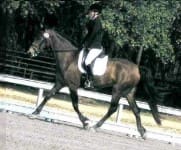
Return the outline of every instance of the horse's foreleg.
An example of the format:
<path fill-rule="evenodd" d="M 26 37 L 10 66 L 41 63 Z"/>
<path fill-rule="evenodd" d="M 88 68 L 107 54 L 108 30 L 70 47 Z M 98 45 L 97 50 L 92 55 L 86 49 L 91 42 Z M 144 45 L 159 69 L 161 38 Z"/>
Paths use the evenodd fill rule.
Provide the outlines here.
<path fill-rule="evenodd" d="M 70 95 L 72 100 L 72 104 L 74 109 L 77 113 L 81 122 L 82 122 L 84 128 L 88 128 L 89 124 L 89 119 L 87 117 L 83 116 L 83 115 L 80 111 L 78 105 L 78 95 L 76 91 L 77 90 L 71 90 L 70 88 Z"/>
<path fill-rule="evenodd" d="M 142 125 L 140 115 L 140 109 L 138 107 L 134 98 L 135 89 L 134 89 L 128 94 L 127 98 L 129 105 L 133 112 L 135 116 L 137 125 L 137 128 L 143 139 L 144 137 L 145 139 L 145 134 L 146 130 L 145 129 Z"/>
<path fill-rule="evenodd" d="M 62 87 L 59 85 L 55 85 L 50 91 L 44 98 L 41 103 L 35 110 L 32 114 L 36 115 L 40 113 L 44 106 L 51 97 L 56 94 L 56 92 Z"/>

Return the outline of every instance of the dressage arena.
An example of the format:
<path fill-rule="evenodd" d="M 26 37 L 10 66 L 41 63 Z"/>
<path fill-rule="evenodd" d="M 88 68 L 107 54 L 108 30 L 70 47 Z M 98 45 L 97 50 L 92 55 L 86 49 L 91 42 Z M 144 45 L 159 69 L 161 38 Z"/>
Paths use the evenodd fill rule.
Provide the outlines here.
<path fill-rule="evenodd" d="M 137 138 L 131 138 L 122 134 L 112 133 L 102 130 L 97 132 L 85 131 L 80 127 L 65 123 L 52 123 L 36 119 L 31 119 L 26 116 L 14 113 L 1 112 L 0 115 L 0 148 L 2 150 L 111 150 L 109 149 L 118 150 L 154 150 L 152 149 L 159 150 L 180 150 L 180 145 L 173 145 L 163 142 L 155 140 L 148 139 L 144 140 L 140 138 L 136 139 Z"/>
<path fill-rule="evenodd" d="M 78 120 L 78 124 L 74 122 L 73 118 L 69 118 L 66 122 L 66 116 L 58 113 L 56 116 L 61 119 L 57 121 L 56 119 L 51 120 L 50 118 L 55 116 L 46 113 L 46 109 L 41 113 L 39 117 L 34 119 L 29 116 L 35 107 L 36 96 L 32 96 L 34 100 L 32 105 L 28 104 L 26 107 L 26 103 L 22 102 L 19 97 L 15 97 L 18 98 L 18 101 L 8 99 L 6 95 L 1 97 L 0 98 L 0 150 L 64 150 L 108 150 L 112 149 L 117 150 L 150 150 L 154 149 L 159 150 L 180 150 L 180 144 L 176 144 L 172 135 L 171 139 L 171 143 L 161 140 L 157 140 L 153 138 L 148 138 L 146 141 L 139 137 L 137 138 L 128 136 L 125 131 L 118 132 L 110 130 L 104 130 L 104 128 L 99 129 L 97 132 L 89 131 L 83 129 L 76 115 L 76 120 Z M 6 92 L 13 95 L 13 90 L 4 88 L 4 90 L 2 89 L 1 94 L 2 96 Z M 23 101 L 30 98 L 30 95 L 25 95 L 28 93 L 22 93 Z M 49 118 L 40 117 L 49 115 Z M 116 128 L 116 126 L 112 126 L 111 129 Z M 21 105 L 16 105 L 19 103 L 19 100 Z M 20 82 L 24 84 L 27 82 Z M 174 125 L 172 129 L 175 129 Z M 169 139 L 170 142 L 170 136 Z"/>

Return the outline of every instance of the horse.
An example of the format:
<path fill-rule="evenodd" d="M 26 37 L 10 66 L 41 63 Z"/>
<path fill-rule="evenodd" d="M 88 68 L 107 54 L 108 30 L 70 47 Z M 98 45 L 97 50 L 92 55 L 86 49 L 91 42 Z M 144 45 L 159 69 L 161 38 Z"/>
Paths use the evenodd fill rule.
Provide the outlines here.
<path fill-rule="evenodd" d="M 56 61 L 56 78 L 55 83 L 53 87 L 49 92 L 43 99 L 40 105 L 36 107 L 36 108 L 32 115 L 38 115 L 41 111 L 49 99 L 58 92 L 61 88 L 65 87 L 65 86 L 69 88 L 70 94 L 70 99 L 71 97 L 73 107 L 79 118 L 83 126 L 83 128 L 96 130 L 97 128 L 101 127 L 104 122 L 117 110 L 119 103 L 120 98 L 123 97 L 127 98 L 128 103 L 131 109 L 135 116 L 136 120 L 137 128 L 142 138 L 145 138 L 146 129 L 143 127 L 140 116 L 140 110 L 135 101 L 135 96 L 136 88 L 140 81 L 141 76 L 140 71 L 138 65 L 126 59 L 113 59 L 109 58 L 107 65 L 107 68 L 105 72 L 102 76 L 94 76 L 94 82 L 98 85 L 107 85 L 111 88 L 112 98 L 107 112 L 98 122 L 91 126 L 90 120 L 80 112 L 78 104 L 78 96 L 77 91 L 81 86 L 81 79 L 82 73 L 79 71 L 78 64 L 79 51 L 77 47 L 72 44 L 72 43 L 55 31 L 50 29 L 46 29 L 45 31 L 38 36 L 36 40 L 35 39 L 27 52 L 33 57 L 39 55 L 37 54 L 44 52 L 48 48 L 52 50 L 54 54 Z M 150 97 L 148 103 L 150 107 L 153 117 L 155 121 L 158 125 L 161 125 L 161 120 L 158 111 L 156 99 L 154 99 L 154 95 L 152 95 L 154 90 L 147 85 L 149 85 L 148 81 L 146 77 L 144 77 L 146 85 L 146 92 Z"/>

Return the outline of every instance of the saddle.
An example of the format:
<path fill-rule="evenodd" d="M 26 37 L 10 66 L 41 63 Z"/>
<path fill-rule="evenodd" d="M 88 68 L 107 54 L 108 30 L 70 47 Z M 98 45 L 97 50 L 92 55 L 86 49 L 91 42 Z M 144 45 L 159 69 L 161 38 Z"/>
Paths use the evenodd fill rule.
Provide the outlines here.
<path fill-rule="evenodd" d="M 93 75 L 100 76 L 102 76 L 105 72 L 107 68 L 108 56 L 103 53 L 102 53 L 91 63 L 91 67 Z M 78 63 L 78 67 L 80 72 L 84 74 L 86 74 L 86 73 L 85 66 L 86 68 L 84 61 L 85 63 L 86 52 L 83 50 L 81 50 L 79 54 Z"/>

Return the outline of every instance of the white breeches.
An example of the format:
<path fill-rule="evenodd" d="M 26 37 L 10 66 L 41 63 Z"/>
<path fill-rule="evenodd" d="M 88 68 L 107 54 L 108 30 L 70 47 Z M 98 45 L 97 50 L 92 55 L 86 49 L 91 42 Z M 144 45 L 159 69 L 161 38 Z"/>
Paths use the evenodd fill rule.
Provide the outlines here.
<path fill-rule="evenodd" d="M 85 63 L 86 66 L 91 64 L 94 59 L 99 55 L 100 55 L 100 53 L 104 50 L 100 49 L 92 48 L 94 49 L 90 49 L 86 58 Z"/>

